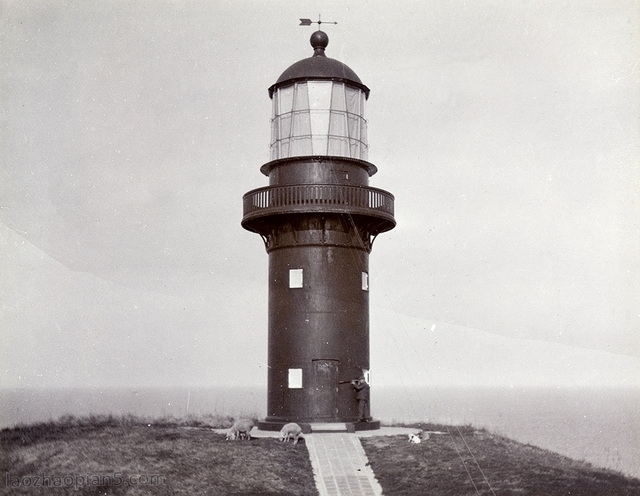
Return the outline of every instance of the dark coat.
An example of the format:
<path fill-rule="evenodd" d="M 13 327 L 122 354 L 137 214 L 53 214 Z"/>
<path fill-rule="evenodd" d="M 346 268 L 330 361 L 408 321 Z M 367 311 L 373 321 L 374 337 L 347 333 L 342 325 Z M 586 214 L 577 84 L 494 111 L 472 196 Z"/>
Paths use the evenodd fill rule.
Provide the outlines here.
<path fill-rule="evenodd" d="M 370 386 L 363 380 L 359 380 L 354 383 L 354 387 L 356 391 L 356 400 L 369 400 L 369 396 Z"/>

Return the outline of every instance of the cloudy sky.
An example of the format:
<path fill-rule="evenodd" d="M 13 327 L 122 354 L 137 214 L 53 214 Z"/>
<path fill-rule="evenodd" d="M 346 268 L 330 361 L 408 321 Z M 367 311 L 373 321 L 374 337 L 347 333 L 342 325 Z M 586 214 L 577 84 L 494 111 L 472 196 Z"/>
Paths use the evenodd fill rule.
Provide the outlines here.
<path fill-rule="evenodd" d="M 120 1 L 0 0 L 0 387 L 266 384 L 267 257 L 259 237 L 240 228 L 243 193 L 268 183 L 258 168 L 268 160 L 270 104 L 267 89 L 289 65 L 312 54 L 308 39 L 314 28 L 297 26 L 300 16 L 339 22 L 322 26 L 331 39 L 326 54 L 349 65 L 372 90 L 368 105 L 370 160 L 380 168 L 370 184 L 395 193 L 398 228 L 377 238 L 370 261 L 372 368 L 379 384 L 640 384 L 640 10 L 638 1 L 609 0 L 433 1 Z"/>

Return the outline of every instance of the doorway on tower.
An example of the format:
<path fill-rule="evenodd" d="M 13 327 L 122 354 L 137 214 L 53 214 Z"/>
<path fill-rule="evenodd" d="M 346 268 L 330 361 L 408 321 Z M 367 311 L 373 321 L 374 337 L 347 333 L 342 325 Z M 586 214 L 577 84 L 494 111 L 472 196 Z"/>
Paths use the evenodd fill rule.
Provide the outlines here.
<path fill-rule="evenodd" d="M 335 359 L 312 359 L 313 367 L 313 381 L 310 406 L 312 417 L 316 419 L 330 420 L 338 418 L 338 404 L 337 400 L 338 388 L 338 374 L 339 360 Z"/>

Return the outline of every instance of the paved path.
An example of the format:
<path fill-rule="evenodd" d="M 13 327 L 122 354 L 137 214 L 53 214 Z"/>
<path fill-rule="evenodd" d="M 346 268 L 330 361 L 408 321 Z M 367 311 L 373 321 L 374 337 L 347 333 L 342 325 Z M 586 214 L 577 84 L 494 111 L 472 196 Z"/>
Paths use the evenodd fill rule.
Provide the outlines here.
<path fill-rule="evenodd" d="M 383 494 L 382 489 L 368 464 L 368 460 L 360 441 L 361 437 L 405 435 L 412 433 L 418 433 L 418 429 L 398 427 L 382 427 L 378 430 L 360 431 L 354 434 L 345 432 L 318 432 L 303 435 L 309 454 L 318 491 L 321 496 L 378 496 Z M 279 437 L 279 431 L 261 431 L 255 428 L 250 432 L 253 438 Z M 315 428 L 327 431 L 331 428 L 344 428 L 344 424 L 314 424 Z M 220 434 L 226 434 L 229 429 L 213 429 Z"/>
<path fill-rule="evenodd" d="M 368 464 L 368 460 L 358 437 L 351 433 L 313 433 L 304 436 L 309 453 L 317 486 L 320 496 L 371 496 L 382 495 L 382 489 Z"/>

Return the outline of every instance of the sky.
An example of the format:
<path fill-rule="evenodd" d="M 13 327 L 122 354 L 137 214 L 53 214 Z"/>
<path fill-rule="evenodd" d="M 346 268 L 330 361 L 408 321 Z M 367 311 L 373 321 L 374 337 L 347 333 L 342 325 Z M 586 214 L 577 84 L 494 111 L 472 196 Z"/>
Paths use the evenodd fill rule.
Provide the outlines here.
<path fill-rule="evenodd" d="M 258 168 L 269 160 L 270 106 L 267 89 L 289 65 L 312 54 L 308 41 L 315 28 L 298 26 L 301 16 L 339 22 L 322 25 L 330 39 L 326 54 L 349 65 L 368 87 L 369 160 L 379 168 L 370 184 L 395 194 L 397 228 L 377 238 L 370 258 L 372 379 L 380 385 L 640 385 L 640 2 L 618 0 L 422 1 L 161 1 L 157 0 L 37 1 L 0 0 L 0 387 L 130 387 L 172 385 L 266 385 L 267 301 L 267 257 L 260 237 L 241 228 L 243 193 L 268 184 Z"/>

